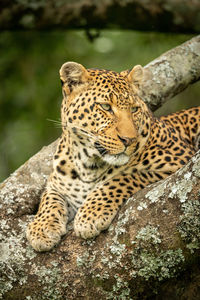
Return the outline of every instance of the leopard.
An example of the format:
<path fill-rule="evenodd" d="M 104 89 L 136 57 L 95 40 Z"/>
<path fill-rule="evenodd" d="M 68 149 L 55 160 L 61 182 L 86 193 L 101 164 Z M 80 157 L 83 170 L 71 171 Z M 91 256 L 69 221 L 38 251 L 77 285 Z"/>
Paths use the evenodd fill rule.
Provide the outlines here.
<path fill-rule="evenodd" d="M 28 224 L 26 236 L 32 247 L 39 252 L 48 251 L 58 244 L 67 231 L 67 223 L 73 220 L 75 236 L 84 239 L 93 239 L 108 228 L 123 204 L 137 192 L 145 187 L 169 176 L 185 165 L 200 147 L 200 107 L 195 107 L 160 117 L 156 117 L 144 101 L 141 95 L 142 83 L 145 79 L 145 68 L 138 64 L 129 70 L 118 72 L 102 69 L 87 69 L 81 64 L 74 62 L 66 62 L 61 67 L 60 71 L 63 99 L 61 107 L 61 123 L 62 131 L 53 160 L 53 169 L 47 181 L 46 186 L 42 194 L 38 210 L 32 221 Z"/>

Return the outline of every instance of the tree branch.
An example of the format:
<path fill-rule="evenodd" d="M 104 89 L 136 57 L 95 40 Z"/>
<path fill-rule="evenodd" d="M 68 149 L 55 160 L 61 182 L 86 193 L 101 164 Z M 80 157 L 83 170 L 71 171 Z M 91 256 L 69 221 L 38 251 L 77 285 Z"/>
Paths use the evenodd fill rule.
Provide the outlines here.
<path fill-rule="evenodd" d="M 196 154 L 189 164 L 165 180 L 147 187 L 136 194 L 124 206 L 111 226 L 110 229 L 92 241 L 84 241 L 74 236 L 72 224 L 68 225 L 68 232 L 59 245 L 48 253 L 36 253 L 28 244 L 25 237 L 25 229 L 32 216 L 36 212 L 39 198 L 52 167 L 52 160 L 57 141 L 44 148 L 16 171 L 0 185 L 0 273 L 0 299 L 57 299 L 121 299 L 146 299 L 154 296 L 156 290 L 163 299 L 169 299 L 176 289 L 178 299 L 189 299 L 187 293 L 192 292 L 198 287 L 199 268 L 197 266 L 197 251 L 200 246 L 200 207 L 199 203 L 200 187 L 200 153 Z M 146 68 L 149 74 L 153 74 L 144 85 L 145 89 L 145 98 L 150 102 L 152 98 L 152 108 L 159 106 L 166 99 L 179 91 L 188 84 L 199 79 L 200 73 L 199 53 L 200 37 L 197 37 L 170 51 L 151 63 Z M 176 57 L 183 55 L 184 67 L 174 61 Z M 190 272 L 193 272 L 193 286 L 189 280 Z M 184 273 L 184 278 L 174 277 Z M 182 273 L 185 267 L 189 271 Z M 197 281 L 196 286 L 194 277 Z"/>
<path fill-rule="evenodd" d="M 153 61 L 148 64 L 145 68 L 148 74 L 147 79 L 144 83 L 142 87 L 142 95 L 143 99 L 150 107 L 154 111 L 165 103 L 165 102 L 181 92 L 190 84 L 194 83 L 200 79 L 200 34 L 190 40 L 175 48 L 163 54 L 159 57 Z"/>
<path fill-rule="evenodd" d="M 198 0 L 194 1 L 181 1 L 176 0 L 170 1 L 169 0 L 157 1 L 145 0 L 147 1 L 135 0 L 124 1 L 118 0 L 109 0 L 97 1 L 91 0 L 73 1 L 75 0 L 61 1 L 52 0 L 46 1 L 38 1 L 5 0 L 1 1 L 0 24 L 0 29 L 8 30 L 25 29 L 32 29 L 43 30 L 41 29 L 82 28 L 86 29 L 95 28 L 99 29 L 108 28 L 119 28 L 150 31 L 174 32 L 189 33 L 196 33 L 200 32 L 199 17 L 200 4 Z"/>

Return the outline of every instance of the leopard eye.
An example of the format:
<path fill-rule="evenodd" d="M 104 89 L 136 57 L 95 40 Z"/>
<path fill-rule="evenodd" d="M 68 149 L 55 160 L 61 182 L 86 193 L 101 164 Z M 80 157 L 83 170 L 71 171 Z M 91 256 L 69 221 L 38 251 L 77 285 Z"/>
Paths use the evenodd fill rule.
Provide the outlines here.
<path fill-rule="evenodd" d="M 106 103 L 102 104 L 99 105 L 106 111 L 111 111 L 112 109 L 111 110 L 111 105 Z"/>
<path fill-rule="evenodd" d="M 131 107 L 131 111 L 132 113 L 136 113 L 138 111 L 139 107 Z"/>

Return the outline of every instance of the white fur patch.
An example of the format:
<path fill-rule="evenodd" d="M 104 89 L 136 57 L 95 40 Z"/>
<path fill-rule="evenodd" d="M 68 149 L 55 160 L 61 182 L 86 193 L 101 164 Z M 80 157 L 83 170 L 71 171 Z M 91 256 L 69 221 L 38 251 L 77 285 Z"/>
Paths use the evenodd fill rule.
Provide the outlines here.
<path fill-rule="evenodd" d="M 103 160 L 109 164 L 112 165 L 120 166 L 125 164 L 128 163 L 129 159 L 129 155 L 128 157 L 127 155 L 123 153 L 118 155 L 113 155 L 107 154 L 102 157 Z"/>

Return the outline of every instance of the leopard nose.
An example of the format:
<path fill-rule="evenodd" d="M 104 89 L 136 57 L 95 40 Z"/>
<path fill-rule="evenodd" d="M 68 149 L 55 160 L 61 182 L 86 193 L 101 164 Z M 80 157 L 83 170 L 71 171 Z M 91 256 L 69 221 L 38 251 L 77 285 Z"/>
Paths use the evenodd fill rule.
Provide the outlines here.
<path fill-rule="evenodd" d="M 118 137 L 120 140 L 124 145 L 125 146 L 127 147 L 131 145 L 134 139 L 135 138 L 122 137 L 118 135 Z"/>

